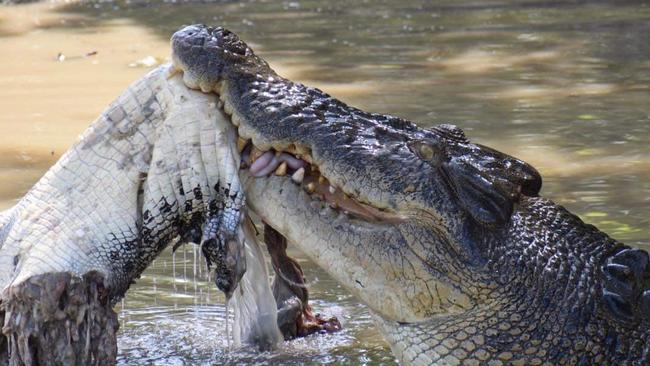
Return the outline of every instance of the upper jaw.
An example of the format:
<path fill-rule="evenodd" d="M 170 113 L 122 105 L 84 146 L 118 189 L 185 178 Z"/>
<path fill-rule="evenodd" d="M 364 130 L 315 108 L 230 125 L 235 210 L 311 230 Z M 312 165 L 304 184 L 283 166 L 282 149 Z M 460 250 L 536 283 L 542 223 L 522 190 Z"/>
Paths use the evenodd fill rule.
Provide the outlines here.
<path fill-rule="evenodd" d="M 209 82 L 187 70 L 180 59 L 174 57 L 174 68 L 183 72 L 183 81 L 188 87 L 206 92 L 215 92 L 219 97 L 219 107 L 221 111 L 236 128 L 240 141 L 238 146 L 240 153 L 248 146 L 252 146 L 255 151 L 263 153 L 269 151 L 275 153 L 280 159 L 301 161 L 306 171 L 304 186 L 307 190 L 331 203 L 335 201 L 333 205 L 368 220 L 375 221 L 398 222 L 405 219 L 405 215 L 399 212 L 398 208 L 386 200 L 376 201 L 370 191 L 363 187 L 364 177 L 364 172 L 352 173 L 350 167 L 337 161 L 330 156 L 331 152 L 321 148 L 321 154 L 317 154 L 312 145 L 305 143 L 292 143 L 285 139 L 277 139 L 272 136 L 266 136 L 258 131 L 247 120 L 246 116 L 235 108 L 230 96 L 228 81 L 222 80 Z M 287 173 L 291 176 L 298 168 L 289 165 Z M 308 136 L 300 138 L 294 135 L 295 140 L 309 140 Z M 333 136 L 332 147 L 337 146 L 337 142 Z M 380 197 L 387 197 L 391 192 L 385 193 Z M 343 174 L 334 174 L 335 170 Z M 366 161 L 363 165 L 371 163 Z"/>

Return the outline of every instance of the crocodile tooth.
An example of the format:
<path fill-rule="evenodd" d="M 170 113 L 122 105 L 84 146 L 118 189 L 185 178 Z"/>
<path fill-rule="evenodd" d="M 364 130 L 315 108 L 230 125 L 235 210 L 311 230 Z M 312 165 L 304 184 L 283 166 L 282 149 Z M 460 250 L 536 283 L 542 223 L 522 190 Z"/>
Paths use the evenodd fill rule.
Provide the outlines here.
<path fill-rule="evenodd" d="M 222 81 L 218 81 L 214 84 L 213 89 L 213 91 L 219 94 L 221 93 L 222 85 L 223 84 Z"/>
<path fill-rule="evenodd" d="M 225 101 L 223 108 L 224 106 L 224 110 L 227 115 L 232 115 L 233 113 L 233 109 L 231 104 L 226 102 Z"/>
<path fill-rule="evenodd" d="M 296 150 L 296 155 L 300 158 L 301 158 L 310 164 L 312 164 L 311 153 L 311 149 L 307 147 L 305 147 L 301 145 L 297 145 L 295 146 Z"/>
<path fill-rule="evenodd" d="M 204 93 L 208 93 L 212 91 L 212 85 L 208 83 L 204 82 L 203 81 L 200 85 L 199 83 L 200 90 Z"/>
<path fill-rule="evenodd" d="M 277 168 L 275 171 L 275 175 L 280 176 L 285 176 L 287 173 L 287 164 L 286 162 L 282 162 Z"/>
<path fill-rule="evenodd" d="M 316 188 L 315 184 L 312 182 L 311 182 L 307 184 L 305 188 L 306 188 L 307 192 L 310 193 L 310 194 L 315 192 Z"/>
<path fill-rule="evenodd" d="M 232 115 L 231 116 L 231 121 L 235 126 L 239 126 L 241 123 L 242 119 L 239 114 L 235 113 Z"/>
<path fill-rule="evenodd" d="M 239 137 L 237 141 L 237 148 L 240 153 L 242 152 L 248 143 L 248 140 L 242 139 L 244 138 Z"/>
<path fill-rule="evenodd" d="M 250 153 L 250 159 L 251 163 L 253 162 L 262 155 L 264 154 L 264 151 L 259 150 L 257 147 L 253 146 Z"/>
<path fill-rule="evenodd" d="M 291 178 L 294 182 L 299 184 L 302 183 L 303 179 L 304 179 L 305 169 L 301 167 L 292 174 Z"/>
<path fill-rule="evenodd" d="M 297 150 L 294 144 L 290 144 L 285 148 L 283 149 L 285 152 L 295 156 L 297 156 Z"/>
<path fill-rule="evenodd" d="M 329 192 L 332 194 L 334 194 L 336 189 L 335 188 L 334 186 L 330 185 L 329 188 Z"/>

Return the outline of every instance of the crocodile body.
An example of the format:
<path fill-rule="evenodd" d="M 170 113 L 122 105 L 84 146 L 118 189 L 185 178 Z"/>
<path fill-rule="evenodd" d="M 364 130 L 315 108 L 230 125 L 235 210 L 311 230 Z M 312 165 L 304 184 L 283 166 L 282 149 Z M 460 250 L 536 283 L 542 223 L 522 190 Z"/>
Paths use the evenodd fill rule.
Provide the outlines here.
<path fill-rule="evenodd" d="M 94 270 L 105 276 L 113 298 L 118 299 L 146 267 L 176 237 L 196 243 L 201 243 L 203 223 L 216 221 L 234 233 L 239 225 L 241 207 L 244 201 L 237 174 L 239 157 L 234 148 L 234 131 L 230 125 L 217 123 L 216 101 L 214 97 L 187 90 L 176 76 L 168 81 L 169 67 L 160 67 L 134 84 L 103 113 L 100 117 L 81 137 L 79 143 L 72 147 L 16 205 L 5 213 L 0 233 L 0 268 L 11 268 L 0 273 L 0 288 L 6 288 L 36 274 L 66 271 L 81 275 Z"/>
<path fill-rule="evenodd" d="M 187 89 L 168 64 L 156 69 L 129 87 L 90 127 L 75 144 L 14 207 L 0 214 L 0 316 L 7 342 L 0 341 L 0 362 L 7 359 L 10 364 L 109 364 L 115 362 L 117 321 L 111 306 L 123 296 L 130 285 L 161 251 L 171 243 L 199 243 L 206 258 L 214 266 L 217 285 L 229 295 L 241 278 L 245 269 L 240 228 L 244 198 L 237 172 L 239 164 L 235 131 L 218 110 L 216 97 Z"/>
<path fill-rule="evenodd" d="M 424 130 L 411 122 L 394 116 L 369 113 L 353 108 L 321 91 L 280 77 L 236 35 L 224 29 L 194 24 L 179 31 L 172 37 L 173 63 L 184 72 L 183 79 L 188 87 L 220 95 L 223 111 L 237 128 L 247 169 L 240 172 L 249 206 L 264 222 L 293 243 L 373 310 L 378 324 L 400 362 L 407 365 L 573 365 L 646 365 L 650 363 L 650 271 L 647 252 L 619 243 L 546 198 L 537 196 L 543 182 L 537 171 L 525 162 L 468 140 L 461 129 L 447 124 Z M 301 164 L 286 165 L 296 158 Z"/>

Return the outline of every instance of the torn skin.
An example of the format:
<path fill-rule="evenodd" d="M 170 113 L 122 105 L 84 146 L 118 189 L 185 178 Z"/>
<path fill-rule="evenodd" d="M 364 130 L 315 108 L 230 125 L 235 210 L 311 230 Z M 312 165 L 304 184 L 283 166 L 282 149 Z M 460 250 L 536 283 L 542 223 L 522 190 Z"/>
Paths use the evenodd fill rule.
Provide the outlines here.
<path fill-rule="evenodd" d="M 307 336 L 314 333 L 331 333 L 341 330 L 341 325 L 337 318 L 333 316 L 328 318 L 318 314 L 314 314 L 308 302 L 309 296 L 303 271 L 297 261 L 289 257 L 286 252 L 287 246 L 287 240 L 276 230 L 265 224 L 264 229 L 264 240 L 268 249 L 276 276 L 273 285 L 273 292 L 278 309 L 278 325 L 284 336 L 285 340 Z"/>

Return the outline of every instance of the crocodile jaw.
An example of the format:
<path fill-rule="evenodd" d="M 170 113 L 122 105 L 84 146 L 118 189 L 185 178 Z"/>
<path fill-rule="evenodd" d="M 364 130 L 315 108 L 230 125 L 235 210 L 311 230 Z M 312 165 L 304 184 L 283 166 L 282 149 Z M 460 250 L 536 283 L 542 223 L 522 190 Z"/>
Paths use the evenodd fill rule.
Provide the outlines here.
<path fill-rule="evenodd" d="M 410 263 L 414 273 L 423 264 L 408 246 L 398 224 L 390 223 L 369 222 L 334 209 L 312 197 L 286 177 L 271 176 L 260 178 L 252 177 L 248 171 L 242 169 L 240 176 L 246 195 L 248 207 L 258 214 L 262 220 L 281 233 L 335 279 L 382 317 L 401 322 L 416 322 L 425 320 L 436 314 L 451 314 L 465 311 L 474 305 L 469 297 L 439 281 L 428 279 L 428 286 L 437 288 L 441 297 L 430 296 L 427 286 L 410 286 L 400 279 L 404 272 L 403 263 Z M 414 306 L 413 301 L 424 301 L 427 306 Z"/>

